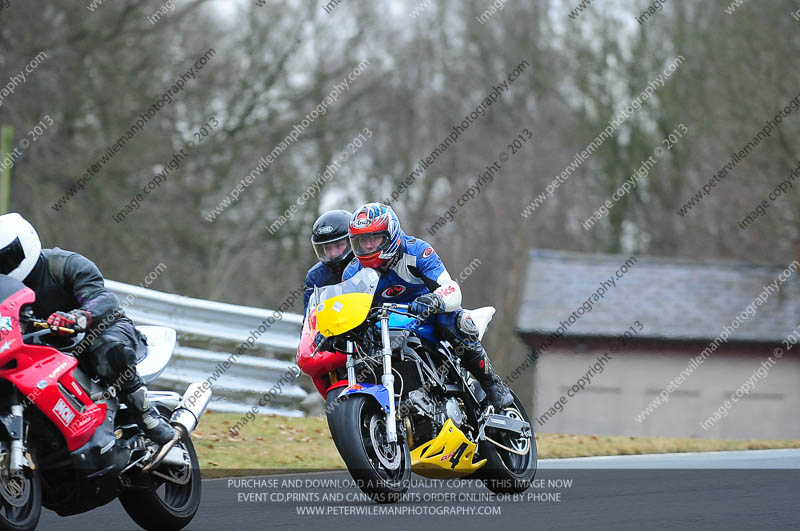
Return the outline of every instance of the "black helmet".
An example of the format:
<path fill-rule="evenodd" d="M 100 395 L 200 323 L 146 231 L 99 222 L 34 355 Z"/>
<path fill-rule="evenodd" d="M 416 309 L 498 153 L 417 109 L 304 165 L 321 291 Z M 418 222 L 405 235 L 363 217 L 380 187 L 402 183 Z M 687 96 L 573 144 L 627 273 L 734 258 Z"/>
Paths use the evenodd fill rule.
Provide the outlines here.
<path fill-rule="evenodd" d="M 311 241 L 318 259 L 326 265 L 333 268 L 345 265 L 351 261 L 353 257 L 348 236 L 349 224 L 353 214 L 344 210 L 331 210 L 320 216 L 313 225 Z M 326 250 L 332 242 L 339 242 L 345 245 L 339 254 L 328 256 Z"/>

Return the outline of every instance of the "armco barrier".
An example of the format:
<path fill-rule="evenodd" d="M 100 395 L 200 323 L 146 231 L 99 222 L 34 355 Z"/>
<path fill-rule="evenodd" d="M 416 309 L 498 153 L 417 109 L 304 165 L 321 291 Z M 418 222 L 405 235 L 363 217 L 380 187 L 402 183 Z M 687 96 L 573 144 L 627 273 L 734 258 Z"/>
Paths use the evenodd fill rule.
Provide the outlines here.
<path fill-rule="evenodd" d="M 190 382 L 206 380 L 216 373 L 218 378 L 210 380 L 214 395 L 210 406 L 211 410 L 245 412 L 292 367 L 303 321 L 300 315 L 286 313 L 255 341 L 254 348 L 236 358 L 236 362 L 222 372 L 219 365 L 266 319 L 275 313 L 271 310 L 221 303 L 161 292 L 106 279 L 106 286 L 119 297 L 128 316 L 138 325 L 154 325 L 171 327 L 177 331 L 179 344 L 169 365 L 152 387 L 168 388 L 182 393 Z M 281 394 L 270 402 L 270 407 L 260 408 L 260 412 L 296 416 L 305 415 L 299 404 L 310 394 L 295 382 L 290 385 L 283 385 Z"/>

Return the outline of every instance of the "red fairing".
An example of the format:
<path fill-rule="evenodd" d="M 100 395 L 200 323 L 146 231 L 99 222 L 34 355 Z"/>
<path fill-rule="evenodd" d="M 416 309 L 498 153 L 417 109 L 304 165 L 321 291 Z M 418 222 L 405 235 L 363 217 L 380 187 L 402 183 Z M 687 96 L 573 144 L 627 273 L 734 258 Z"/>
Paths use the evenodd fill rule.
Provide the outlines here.
<path fill-rule="evenodd" d="M 89 440 L 98 426 L 104 422 L 107 408 L 104 404 L 95 404 L 77 382 L 72 373 L 78 362 L 74 357 L 60 352 L 55 348 L 23 344 L 19 324 L 19 311 L 22 305 L 33 302 L 35 298 L 34 292 L 28 288 L 24 288 L 7 299 L 0 304 L 0 318 L 11 318 L 12 325 L 10 330 L 3 329 L 0 334 L 0 377 L 14 384 L 22 395 L 44 413 L 63 434 L 70 451 L 77 450 Z"/>
<path fill-rule="evenodd" d="M 321 351 L 312 356 L 315 349 L 314 339 L 318 331 L 316 324 L 316 309 L 312 309 L 304 324 L 297 352 L 297 363 L 301 370 L 310 376 L 319 393 L 326 399 L 329 389 L 347 385 L 347 380 L 341 380 L 331 385 L 328 373 L 344 366 L 347 359 L 346 355 L 336 352 Z"/>

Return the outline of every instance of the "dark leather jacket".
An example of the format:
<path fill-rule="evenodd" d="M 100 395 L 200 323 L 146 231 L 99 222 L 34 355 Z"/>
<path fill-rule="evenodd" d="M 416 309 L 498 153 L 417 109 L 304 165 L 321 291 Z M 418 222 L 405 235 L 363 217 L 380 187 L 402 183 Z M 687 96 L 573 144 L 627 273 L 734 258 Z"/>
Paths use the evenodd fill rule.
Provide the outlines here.
<path fill-rule="evenodd" d="M 114 309 L 118 309 L 118 315 L 124 315 L 119 309 L 119 299 L 105 287 L 103 278 L 98 268 L 92 261 L 77 253 L 55 248 L 42 250 L 38 261 L 31 273 L 26 278 L 23 283 L 36 293 L 36 300 L 33 306 L 34 313 L 37 317 L 45 318 L 57 311 L 70 311 L 76 309 L 88 311 L 91 315 L 91 324 L 95 325 L 111 315 Z"/>

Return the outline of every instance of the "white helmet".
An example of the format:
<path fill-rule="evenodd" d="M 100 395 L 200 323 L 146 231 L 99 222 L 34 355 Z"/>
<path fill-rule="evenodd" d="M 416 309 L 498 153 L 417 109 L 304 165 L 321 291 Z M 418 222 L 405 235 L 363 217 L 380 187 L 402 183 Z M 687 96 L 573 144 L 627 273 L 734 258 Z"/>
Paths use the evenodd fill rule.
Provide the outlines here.
<path fill-rule="evenodd" d="M 38 260 L 41 250 L 41 242 L 37 233 L 33 226 L 18 213 L 11 213 L 0 216 L 0 274 L 6 274 L 22 282 L 30 274 Z"/>

